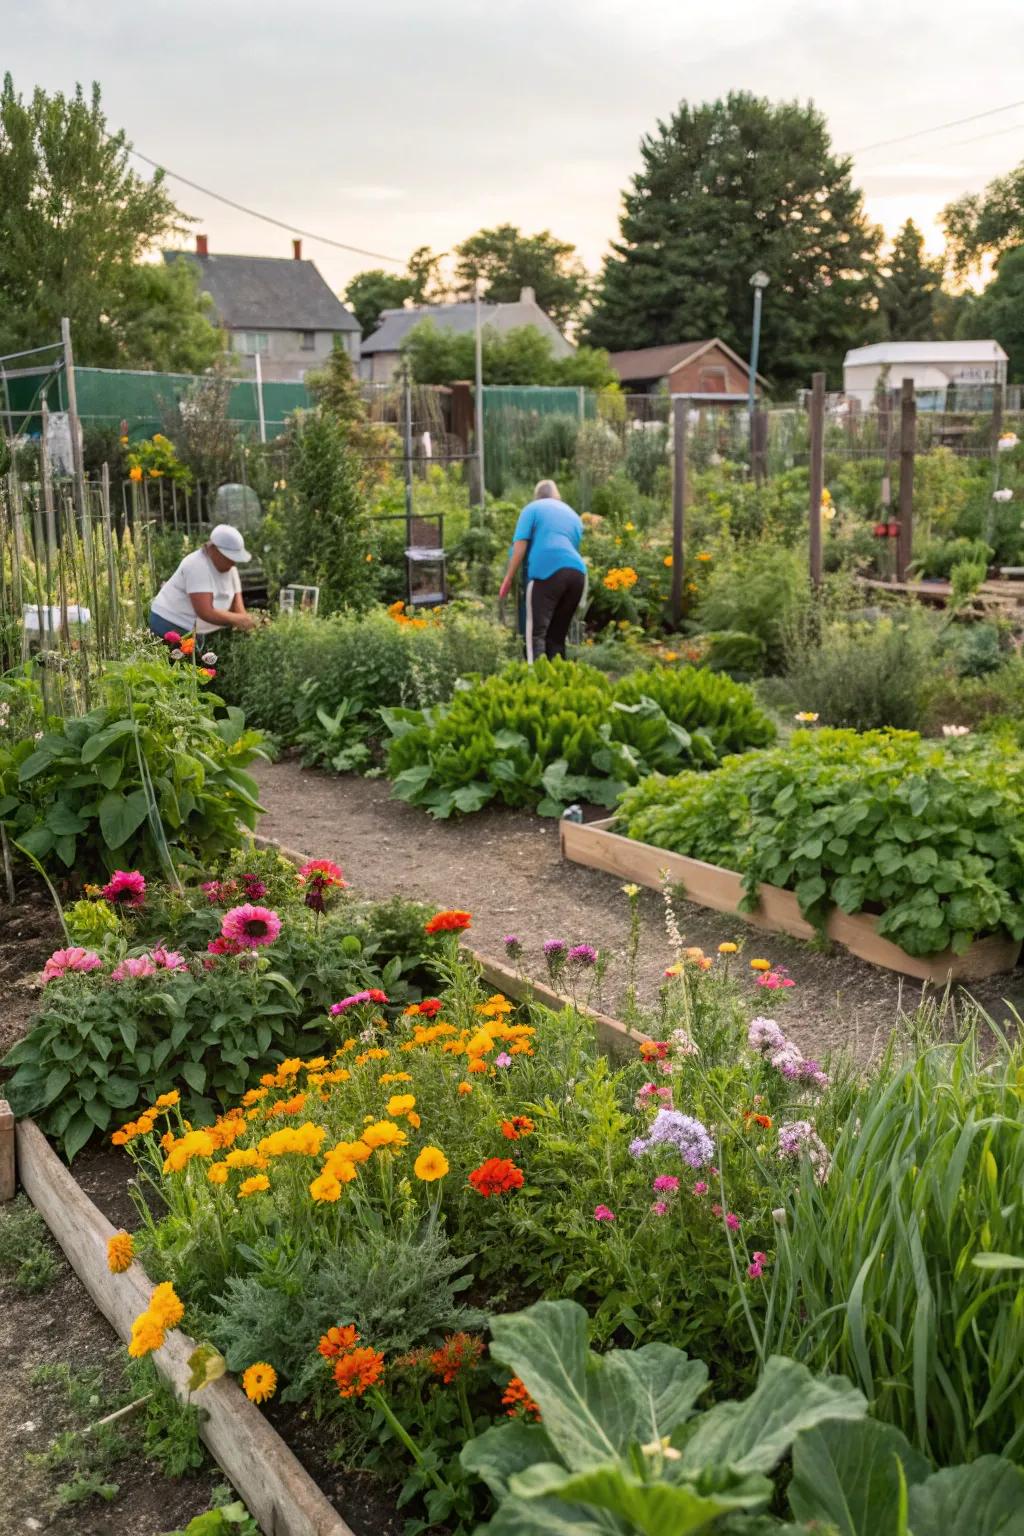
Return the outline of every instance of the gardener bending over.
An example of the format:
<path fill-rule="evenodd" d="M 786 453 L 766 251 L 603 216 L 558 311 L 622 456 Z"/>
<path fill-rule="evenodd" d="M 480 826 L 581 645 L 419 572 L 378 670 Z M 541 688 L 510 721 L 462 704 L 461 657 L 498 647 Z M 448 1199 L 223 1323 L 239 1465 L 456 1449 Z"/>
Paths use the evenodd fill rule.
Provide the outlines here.
<path fill-rule="evenodd" d="M 552 480 L 542 480 L 536 487 L 533 500 L 522 510 L 516 527 L 507 572 L 499 590 L 499 598 L 505 598 L 521 565 L 526 561 L 525 641 L 527 662 L 532 663 L 537 656 L 565 656 L 568 631 L 574 615 L 584 595 L 586 584 L 586 565 L 578 551 L 584 529 L 579 515 L 560 498 L 557 486 Z"/>
<path fill-rule="evenodd" d="M 252 559 L 240 532 L 229 524 L 213 527 L 206 545 L 185 556 L 154 598 L 149 619 L 150 630 L 161 639 L 171 631 L 209 634 L 224 626 L 245 630 L 253 629 L 258 621 L 245 610 L 237 566 Z"/>

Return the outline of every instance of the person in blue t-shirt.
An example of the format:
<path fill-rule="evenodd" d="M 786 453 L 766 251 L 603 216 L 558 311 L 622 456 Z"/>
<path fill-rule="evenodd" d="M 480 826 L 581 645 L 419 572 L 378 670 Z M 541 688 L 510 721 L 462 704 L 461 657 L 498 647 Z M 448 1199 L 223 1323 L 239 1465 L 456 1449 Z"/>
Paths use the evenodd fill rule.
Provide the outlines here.
<path fill-rule="evenodd" d="M 557 486 L 552 480 L 542 480 L 536 487 L 533 500 L 520 512 L 507 570 L 498 595 L 504 600 L 520 567 L 526 562 L 525 642 L 528 663 L 541 655 L 565 657 L 569 625 L 584 595 L 586 584 L 586 565 L 578 551 L 584 529 L 579 515 L 560 498 Z"/>

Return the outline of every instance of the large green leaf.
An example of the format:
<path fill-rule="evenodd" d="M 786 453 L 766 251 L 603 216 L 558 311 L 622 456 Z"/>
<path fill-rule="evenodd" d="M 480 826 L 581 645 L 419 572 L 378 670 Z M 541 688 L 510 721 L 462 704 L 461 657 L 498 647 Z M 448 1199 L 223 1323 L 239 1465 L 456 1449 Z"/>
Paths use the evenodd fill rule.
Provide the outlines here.
<path fill-rule="evenodd" d="M 707 1367 L 668 1345 L 650 1345 L 635 1351 L 612 1351 L 602 1358 L 587 1348 L 587 1315 L 583 1308 L 571 1301 L 539 1302 L 522 1312 L 493 1319 L 491 1355 L 511 1368 L 542 1406 L 545 1431 L 570 1470 L 584 1470 L 615 1458 L 636 1444 L 666 1437 L 688 1417 L 707 1380 Z"/>
<path fill-rule="evenodd" d="M 543 1426 L 515 1419 L 493 1426 L 463 1446 L 460 1458 L 463 1467 L 480 1478 L 498 1499 L 507 1496 L 509 1478 L 534 1464 L 553 1460 L 554 1452 Z"/>
<path fill-rule="evenodd" d="M 133 734 L 135 730 L 135 723 L 133 719 L 120 719 L 90 737 L 83 746 L 81 753 L 81 761 L 83 765 L 92 762 L 103 754 L 114 742 L 127 735 Z"/>
<path fill-rule="evenodd" d="M 739 1472 L 768 1472 L 781 1460 L 799 1433 L 827 1419 L 862 1419 L 867 1410 L 866 1398 L 843 1377 L 816 1378 L 804 1365 L 783 1357 L 771 1356 L 753 1394 L 741 1403 L 723 1402 L 703 1415 L 693 1434 L 682 1444 L 684 1468 L 695 1472 L 708 1465 L 730 1466 Z"/>
<path fill-rule="evenodd" d="M 901 1493 L 901 1473 L 907 1483 L 919 1483 L 929 1475 L 930 1463 L 913 1448 L 897 1428 L 866 1419 L 857 1423 L 825 1422 L 798 1436 L 793 1449 L 793 1476 L 788 1493 L 791 1508 L 798 1519 L 831 1522 L 842 1536 L 897 1536 Z"/>
<path fill-rule="evenodd" d="M 914 1536 L 953 1536 L 957 1533 L 968 1533 L 972 1536 L 1024 1536 L 1024 1470 L 1002 1457 L 984 1456 L 970 1464 L 942 1470 L 909 1490 L 909 1527 Z"/>
<path fill-rule="evenodd" d="M 144 789 L 138 789 L 127 795 L 114 791 L 108 792 L 100 803 L 99 811 L 100 827 L 104 840 L 109 848 L 116 849 L 124 845 L 146 818 L 148 811 L 148 798 Z"/>
<path fill-rule="evenodd" d="M 488 1536 L 630 1536 L 630 1529 L 624 1522 L 605 1511 L 567 1505 L 557 1500 L 528 1500 L 509 1498 L 503 1502 L 489 1524 L 478 1528 L 478 1536 L 485 1531 Z"/>
<path fill-rule="evenodd" d="M 767 1506 L 773 1487 L 767 1479 L 758 1476 L 742 1479 L 726 1490 L 704 1493 L 685 1483 L 674 1485 L 664 1481 L 646 1481 L 621 1466 L 603 1466 L 579 1473 L 567 1473 L 552 1464 L 540 1464 L 510 1478 L 510 1487 L 514 1498 L 555 1497 L 569 1503 L 600 1509 L 624 1521 L 628 1527 L 651 1536 L 685 1536 L 706 1530 L 709 1523 L 720 1515 L 737 1510 L 756 1510 Z"/>

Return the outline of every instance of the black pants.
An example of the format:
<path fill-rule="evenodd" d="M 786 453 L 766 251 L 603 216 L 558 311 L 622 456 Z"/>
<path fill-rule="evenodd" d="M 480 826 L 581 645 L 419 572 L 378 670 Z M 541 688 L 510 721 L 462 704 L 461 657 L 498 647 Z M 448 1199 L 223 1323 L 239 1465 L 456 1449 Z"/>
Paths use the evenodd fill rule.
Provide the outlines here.
<path fill-rule="evenodd" d="M 543 654 L 551 658 L 566 655 L 566 639 L 571 622 L 585 590 L 585 574 L 577 568 L 565 567 L 554 572 L 549 578 L 528 581 L 526 589 L 526 659 L 530 663 Z"/>

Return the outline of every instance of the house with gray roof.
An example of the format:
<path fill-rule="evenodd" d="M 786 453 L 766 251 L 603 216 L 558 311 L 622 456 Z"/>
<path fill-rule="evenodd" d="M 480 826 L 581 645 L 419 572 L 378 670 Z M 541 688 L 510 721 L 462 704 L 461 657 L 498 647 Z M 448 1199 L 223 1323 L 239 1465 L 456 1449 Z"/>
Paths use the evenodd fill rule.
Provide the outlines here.
<path fill-rule="evenodd" d="M 379 327 L 362 343 L 360 375 L 370 382 L 390 382 L 400 364 L 403 344 L 415 326 L 428 319 L 440 328 L 462 334 L 473 333 L 476 321 L 476 304 L 470 302 L 415 306 L 382 311 Z M 523 288 L 518 301 L 506 303 L 480 303 L 482 325 L 500 333 L 526 326 L 533 326 L 551 341 L 553 356 L 561 358 L 572 354 L 575 348 L 562 334 L 553 320 L 537 305 L 533 288 Z"/>
<path fill-rule="evenodd" d="M 211 253 L 206 235 L 197 235 L 195 252 L 163 251 L 164 262 L 185 261 L 197 269 L 200 291 L 210 296 L 216 321 L 225 334 L 226 345 L 251 375 L 255 373 L 255 359 L 258 354 L 264 381 L 302 381 L 307 373 L 323 366 L 338 339 L 356 366 L 360 356 L 360 328 L 356 319 L 332 291 L 312 261 L 303 259 L 301 241 L 294 239 L 292 259 Z"/>

